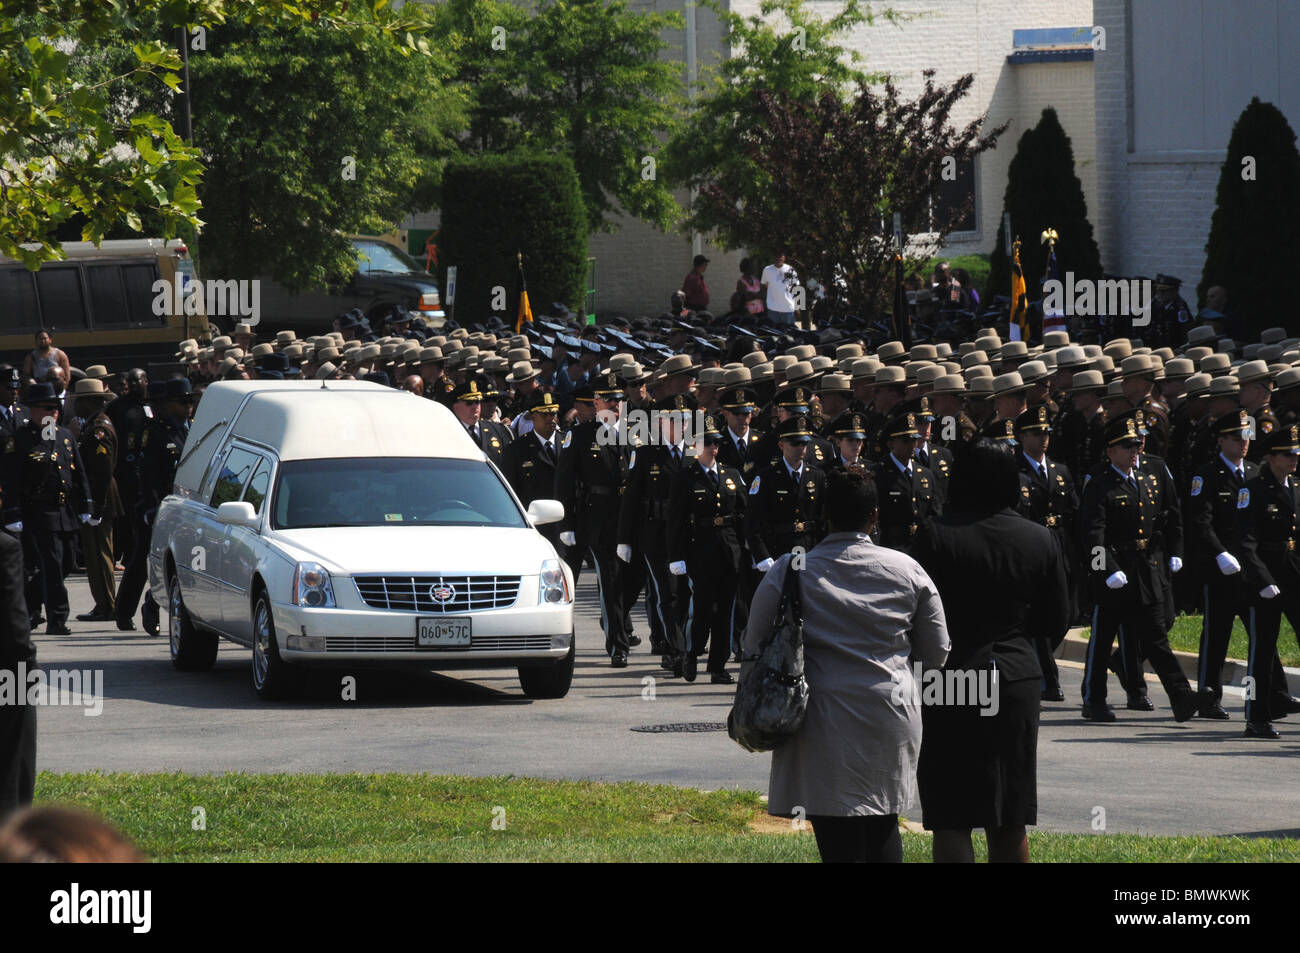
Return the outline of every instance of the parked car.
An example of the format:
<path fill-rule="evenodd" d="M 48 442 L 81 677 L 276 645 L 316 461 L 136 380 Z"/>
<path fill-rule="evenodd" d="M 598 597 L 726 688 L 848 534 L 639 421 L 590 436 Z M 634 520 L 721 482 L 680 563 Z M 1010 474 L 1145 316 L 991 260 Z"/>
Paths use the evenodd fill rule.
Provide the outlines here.
<path fill-rule="evenodd" d="M 523 692 L 531 698 L 559 698 L 568 693 L 574 668 L 573 574 L 535 526 L 562 519 L 564 506 L 556 500 L 536 500 L 525 511 L 505 480 L 445 406 L 368 382 L 219 382 L 208 387 L 193 422 L 172 492 L 157 509 L 149 557 L 149 584 L 156 599 L 168 609 L 171 658 L 179 670 L 210 669 L 221 636 L 251 649 L 253 688 L 265 699 L 292 695 L 303 668 L 334 663 L 404 666 L 428 669 L 517 667 Z"/>
<path fill-rule="evenodd" d="M 317 334 L 330 330 L 331 322 L 341 312 L 358 307 L 374 322 L 394 304 L 403 304 L 413 317 L 423 318 L 434 329 L 446 323 L 437 278 L 414 259 L 389 242 L 376 238 L 354 236 L 350 239 L 357 253 L 358 267 L 346 284 L 331 288 L 312 289 L 295 293 L 266 276 L 260 279 L 262 321 L 270 330 L 293 330 L 301 335 Z"/>

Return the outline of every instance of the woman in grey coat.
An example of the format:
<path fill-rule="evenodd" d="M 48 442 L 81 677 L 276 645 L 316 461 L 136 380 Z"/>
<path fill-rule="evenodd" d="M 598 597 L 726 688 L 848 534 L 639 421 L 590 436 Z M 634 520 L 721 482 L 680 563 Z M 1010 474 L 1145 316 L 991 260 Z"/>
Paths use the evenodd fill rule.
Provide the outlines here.
<path fill-rule="evenodd" d="M 916 798 L 916 766 L 922 734 L 920 702 L 909 660 L 913 655 L 928 667 L 942 667 L 950 647 L 941 600 L 928 575 L 910 556 L 872 543 L 869 536 L 877 516 L 877 491 L 870 476 L 857 468 L 829 475 L 825 506 L 831 532 L 809 552 L 799 574 L 809 705 L 800 731 L 773 752 L 768 811 L 775 816 L 808 817 L 824 862 L 902 861 L 897 816 Z M 747 656 L 756 654 L 771 634 L 791 556 L 785 556 L 766 574 L 753 599 L 743 647 Z"/>

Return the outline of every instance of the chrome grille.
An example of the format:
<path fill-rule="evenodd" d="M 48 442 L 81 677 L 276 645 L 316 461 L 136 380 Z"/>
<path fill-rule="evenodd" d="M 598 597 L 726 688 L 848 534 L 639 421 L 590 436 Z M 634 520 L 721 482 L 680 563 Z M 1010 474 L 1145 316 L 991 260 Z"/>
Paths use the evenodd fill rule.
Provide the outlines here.
<path fill-rule="evenodd" d="M 509 607 L 517 600 L 522 576 L 473 575 L 451 576 L 430 575 L 420 576 L 363 575 L 354 577 L 360 596 L 367 605 L 373 608 L 436 614 L 453 614 Z M 430 591 L 436 587 L 449 587 L 455 594 L 446 602 L 437 602 Z"/>
<path fill-rule="evenodd" d="M 325 652 L 374 652 L 397 653 L 432 652 L 448 654 L 482 651 L 524 651 L 550 649 L 552 642 L 551 635 L 512 635 L 473 637 L 470 646 L 461 648 L 436 649 L 416 645 L 414 634 L 407 638 L 381 637 L 355 637 L 325 636 Z"/>

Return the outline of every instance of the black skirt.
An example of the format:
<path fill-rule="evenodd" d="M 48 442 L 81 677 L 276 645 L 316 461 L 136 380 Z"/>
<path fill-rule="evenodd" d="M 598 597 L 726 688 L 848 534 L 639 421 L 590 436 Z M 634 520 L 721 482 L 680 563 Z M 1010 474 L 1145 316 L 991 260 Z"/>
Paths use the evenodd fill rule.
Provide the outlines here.
<path fill-rule="evenodd" d="M 923 705 L 923 734 L 918 766 L 918 788 L 926 830 L 984 829 L 1036 824 L 1036 753 L 1041 694 L 1040 678 L 998 681 L 998 713 L 982 716 L 977 705 Z"/>

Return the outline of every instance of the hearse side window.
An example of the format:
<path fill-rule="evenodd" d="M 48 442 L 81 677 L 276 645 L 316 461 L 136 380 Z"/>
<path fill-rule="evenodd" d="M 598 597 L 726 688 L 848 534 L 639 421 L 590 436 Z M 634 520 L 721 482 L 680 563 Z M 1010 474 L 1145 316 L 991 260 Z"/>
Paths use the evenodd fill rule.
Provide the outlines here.
<path fill-rule="evenodd" d="M 263 459 L 259 464 L 253 476 L 249 481 L 244 496 L 245 501 L 251 503 L 255 512 L 260 514 L 260 509 L 265 499 L 269 482 L 270 468 L 269 461 Z"/>
<path fill-rule="evenodd" d="M 210 503 L 213 508 L 217 508 L 223 503 L 239 500 L 243 489 L 254 469 L 261 459 L 258 455 L 235 446 L 230 450 L 214 488 Z"/>

